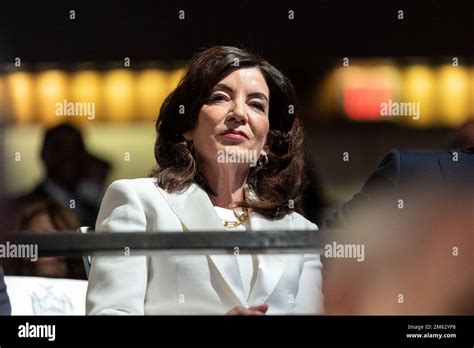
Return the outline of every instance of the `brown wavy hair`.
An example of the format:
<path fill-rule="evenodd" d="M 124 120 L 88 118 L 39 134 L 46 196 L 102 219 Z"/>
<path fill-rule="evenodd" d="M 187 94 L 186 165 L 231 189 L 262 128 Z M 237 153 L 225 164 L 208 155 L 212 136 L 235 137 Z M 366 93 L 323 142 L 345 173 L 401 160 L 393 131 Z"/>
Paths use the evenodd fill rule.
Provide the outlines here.
<path fill-rule="evenodd" d="M 302 212 L 301 203 L 303 188 L 306 184 L 303 142 L 304 134 L 298 116 L 298 108 L 295 90 L 289 79 L 275 67 L 257 55 L 239 48 L 226 46 L 214 46 L 196 53 L 187 65 L 185 74 L 174 91 L 165 99 L 156 122 L 157 136 L 154 149 L 157 165 L 151 170 L 150 177 L 157 177 L 157 185 L 168 192 L 176 192 L 186 190 L 192 182 L 197 183 L 210 195 L 216 196 L 200 169 L 200 161 L 191 143 L 183 137 L 183 133 L 192 129 L 196 126 L 200 109 L 208 100 L 214 86 L 226 76 L 237 69 L 248 68 L 258 68 L 263 75 L 270 91 L 269 130 L 265 147 L 267 151 L 268 160 L 250 169 L 247 183 L 255 194 L 254 198 L 247 197 L 236 206 L 250 209 L 270 219 L 278 219 L 293 211 Z"/>

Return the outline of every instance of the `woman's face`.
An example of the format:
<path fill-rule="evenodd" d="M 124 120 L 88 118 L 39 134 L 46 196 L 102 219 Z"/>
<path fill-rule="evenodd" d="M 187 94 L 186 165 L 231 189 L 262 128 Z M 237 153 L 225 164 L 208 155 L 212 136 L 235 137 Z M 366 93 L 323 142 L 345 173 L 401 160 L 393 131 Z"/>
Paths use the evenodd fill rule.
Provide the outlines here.
<path fill-rule="evenodd" d="M 184 135 L 189 140 L 193 139 L 194 147 L 198 154 L 204 162 L 232 163 L 229 156 L 232 153 L 238 153 L 240 157 L 233 157 L 241 163 L 247 159 L 250 164 L 255 163 L 259 156 L 265 153 L 263 149 L 269 128 L 269 103 L 270 99 L 269 90 L 263 75 L 258 68 L 242 68 L 234 71 L 216 84 L 211 92 L 210 97 L 201 108 L 199 113 L 196 127 Z M 223 156 L 226 152 L 228 156 L 225 160 Z"/>

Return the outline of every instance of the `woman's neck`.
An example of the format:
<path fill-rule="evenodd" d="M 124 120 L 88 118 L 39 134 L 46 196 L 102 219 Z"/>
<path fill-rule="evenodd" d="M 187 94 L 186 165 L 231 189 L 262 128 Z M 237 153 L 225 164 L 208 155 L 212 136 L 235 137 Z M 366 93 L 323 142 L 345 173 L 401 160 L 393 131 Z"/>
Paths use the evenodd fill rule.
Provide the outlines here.
<path fill-rule="evenodd" d="M 203 174 L 212 189 L 216 194 L 216 196 L 211 196 L 212 203 L 216 206 L 229 209 L 235 208 L 236 203 L 242 201 L 244 198 L 245 185 L 249 171 L 249 166 L 242 166 L 242 164 L 216 164 L 211 166 L 205 166 L 203 169 Z"/>

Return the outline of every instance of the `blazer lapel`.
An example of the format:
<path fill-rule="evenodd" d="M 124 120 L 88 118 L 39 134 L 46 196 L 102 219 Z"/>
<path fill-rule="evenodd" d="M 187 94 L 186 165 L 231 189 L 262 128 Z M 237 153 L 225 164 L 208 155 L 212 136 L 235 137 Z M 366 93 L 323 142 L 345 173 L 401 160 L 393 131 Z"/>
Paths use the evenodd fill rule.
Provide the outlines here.
<path fill-rule="evenodd" d="M 190 231 L 210 231 L 223 230 L 224 228 L 213 206 L 213 205 L 205 191 L 195 184 L 191 184 L 186 191 L 179 193 L 169 193 L 164 190 L 160 189 L 160 191 L 170 207 L 189 232 Z"/>
<path fill-rule="evenodd" d="M 232 254 L 233 255 L 209 255 L 209 257 L 216 267 L 222 277 L 238 301 L 242 306 L 248 307 L 248 303 L 245 294 L 243 283 L 241 277 L 239 268 L 236 257 Z"/>
<path fill-rule="evenodd" d="M 231 250 L 232 255 L 208 255 L 216 267 L 225 282 L 241 305 L 247 307 L 264 303 L 274 291 L 283 273 L 287 259 L 287 255 L 257 255 L 258 268 L 255 283 L 247 301 L 237 261 Z M 226 231 L 217 214 L 209 197 L 205 191 L 196 184 L 192 184 L 187 190 L 181 193 L 168 193 L 160 189 L 163 196 L 169 205 L 188 231 Z M 291 215 L 279 220 L 269 220 L 258 214 L 251 213 L 249 221 L 251 231 L 260 230 L 292 230 L 292 219 Z"/>
<path fill-rule="evenodd" d="M 288 258 L 285 254 L 276 254 L 272 255 L 257 255 L 257 259 L 258 265 L 257 274 L 254 286 L 251 290 L 251 293 L 248 301 L 250 306 L 262 304 L 268 299 L 273 292 L 281 278 Z M 287 230 L 291 229 L 291 217 L 288 216 L 283 219 L 270 221 L 259 214 L 251 214 L 250 221 L 251 230 L 255 231 L 262 230 Z"/>
<path fill-rule="evenodd" d="M 218 216 L 212 203 L 206 192 L 196 184 L 192 184 L 187 190 L 181 193 L 168 193 L 160 188 L 160 191 L 170 207 L 185 227 L 187 231 L 191 232 L 196 231 L 226 231 Z M 238 264 L 232 250 L 229 255 L 209 255 L 209 257 L 214 264 L 220 275 L 230 289 L 241 305 L 248 306 Z"/>

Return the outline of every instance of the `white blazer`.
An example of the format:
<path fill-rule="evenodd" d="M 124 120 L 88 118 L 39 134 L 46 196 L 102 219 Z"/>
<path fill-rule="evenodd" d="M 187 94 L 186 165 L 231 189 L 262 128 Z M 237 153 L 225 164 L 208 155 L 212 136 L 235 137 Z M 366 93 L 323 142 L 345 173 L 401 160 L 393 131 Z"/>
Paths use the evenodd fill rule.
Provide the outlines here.
<path fill-rule="evenodd" d="M 86 314 L 102 314 L 164 315 L 177 314 L 224 314 L 235 306 L 253 306 L 265 303 L 269 306 L 267 314 L 317 314 L 323 312 L 322 278 L 322 265 L 318 254 L 305 254 L 257 255 L 258 267 L 255 283 L 247 299 L 235 255 L 174 255 L 164 253 L 151 256 L 99 256 L 93 257 L 86 298 Z M 193 184 L 183 193 L 168 193 L 157 186 L 154 178 L 116 180 L 108 187 L 102 202 L 95 228 L 99 232 L 141 231 L 146 232 L 172 231 L 187 233 L 203 230 L 225 230 L 208 195 L 200 186 Z M 270 220 L 257 213 L 251 213 L 249 220 L 250 230 L 293 229 L 307 229 L 316 230 L 317 226 L 294 211 L 282 219 Z"/>

